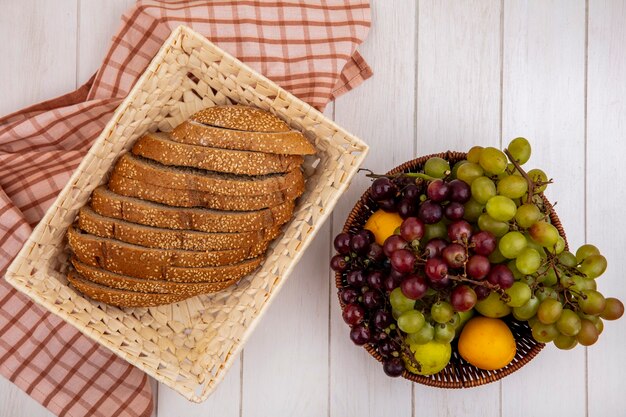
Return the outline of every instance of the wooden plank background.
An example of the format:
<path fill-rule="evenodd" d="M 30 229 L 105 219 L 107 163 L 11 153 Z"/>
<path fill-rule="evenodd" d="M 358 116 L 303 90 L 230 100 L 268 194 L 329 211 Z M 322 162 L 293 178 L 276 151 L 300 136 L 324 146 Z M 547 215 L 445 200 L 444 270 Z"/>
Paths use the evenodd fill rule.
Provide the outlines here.
<path fill-rule="evenodd" d="M 373 28 L 361 50 L 376 74 L 365 84 L 328 107 L 327 114 L 371 145 L 371 152 L 364 166 L 381 172 L 415 156 L 452 149 L 465 150 L 474 144 L 501 146 L 520 134 L 530 139 L 535 151 L 529 165 L 543 168 L 556 182 L 547 195 L 558 202 L 557 210 L 566 228 L 571 245 L 576 247 L 586 241 L 597 243 L 609 259 L 609 270 L 599 283 L 604 293 L 626 299 L 623 277 L 626 264 L 626 217 L 622 213 L 626 192 L 622 177 L 626 147 L 626 0 L 445 0 L 372 0 Z M 202 405 L 191 404 L 166 387 L 155 383 L 156 416 L 289 416 L 517 416 L 626 416 L 622 398 L 626 368 L 626 320 L 608 323 L 597 345 L 563 353 L 550 346 L 525 368 L 497 383 L 463 391 L 443 391 L 383 376 L 381 367 L 348 340 L 348 329 L 341 320 L 331 276 L 326 266 L 331 253 L 331 237 L 340 230 L 348 210 L 369 182 L 357 177 L 265 316 L 218 390 Z M 74 89 L 85 81 L 97 70 L 123 13 L 134 0 L 0 0 L 0 115 Z M 43 417 L 51 414 L 5 380 L 0 380 L 0 417 Z"/>

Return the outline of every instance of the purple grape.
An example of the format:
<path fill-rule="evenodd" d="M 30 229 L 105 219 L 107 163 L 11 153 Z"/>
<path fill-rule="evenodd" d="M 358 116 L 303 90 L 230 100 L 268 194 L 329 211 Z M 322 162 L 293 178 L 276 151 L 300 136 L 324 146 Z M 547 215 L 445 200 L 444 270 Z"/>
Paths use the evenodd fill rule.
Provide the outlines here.
<path fill-rule="evenodd" d="M 362 324 L 358 324 L 353 327 L 350 332 L 350 339 L 357 345 L 363 345 L 369 342 L 370 338 L 370 331 L 366 326 Z"/>
<path fill-rule="evenodd" d="M 472 235 L 472 227 L 467 221 L 463 220 L 457 220 L 450 224 L 447 229 L 449 238 L 451 242 L 461 242 L 465 240 L 463 239 L 469 240 Z"/>
<path fill-rule="evenodd" d="M 413 184 L 404 188 L 403 193 L 404 198 L 409 200 L 416 201 L 419 197 L 421 193 L 420 188 Z"/>
<path fill-rule="evenodd" d="M 384 362 L 383 367 L 385 374 L 391 377 L 397 377 L 401 376 L 404 371 L 404 364 L 401 358 L 393 358 Z"/>
<path fill-rule="evenodd" d="M 403 277 L 402 275 L 398 276 L 398 272 L 392 269 L 389 275 L 385 279 L 383 283 L 384 287 L 385 290 L 390 292 L 391 291 L 396 288 L 399 287 L 402 281 Z"/>
<path fill-rule="evenodd" d="M 367 285 L 371 288 L 376 289 L 380 289 L 383 287 L 383 283 L 385 278 L 384 274 L 380 271 L 372 271 L 368 274 L 367 279 Z"/>
<path fill-rule="evenodd" d="M 485 256 L 479 255 L 472 255 L 469 259 L 466 265 L 466 270 L 468 277 L 472 278 L 476 280 L 481 280 L 485 278 L 490 271 L 491 266 L 489 260 Z"/>
<path fill-rule="evenodd" d="M 448 183 L 448 185 L 450 192 L 450 200 L 463 204 L 470 200 L 471 195 L 471 191 L 470 186 L 461 180 L 455 179 Z"/>
<path fill-rule="evenodd" d="M 390 235 L 385 241 L 383 245 L 383 249 L 384 253 L 387 257 L 391 257 L 392 253 L 402 249 L 406 248 L 408 244 L 401 236 L 397 235 Z"/>
<path fill-rule="evenodd" d="M 396 203 L 395 199 L 387 199 L 383 200 L 377 201 L 377 203 L 380 209 L 384 210 L 384 211 L 392 213 L 397 211 L 396 207 Z"/>
<path fill-rule="evenodd" d="M 400 227 L 400 234 L 402 238 L 408 242 L 410 242 L 417 239 L 421 239 L 423 236 L 425 231 L 425 227 L 424 223 L 420 220 L 414 217 L 410 217 L 405 219 L 402 223 Z"/>
<path fill-rule="evenodd" d="M 400 286 L 403 294 L 408 298 L 414 300 L 420 299 L 424 296 L 428 289 L 428 284 L 424 276 L 417 274 L 411 274 L 403 280 Z"/>
<path fill-rule="evenodd" d="M 330 265 L 333 270 L 339 272 L 343 272 L 347 268 L 348 264 L 343 255 L 336 255 L 331 258 Z"/>
<path fill-rule="evenodd" d="M 514 275 L 507 266 L 502 264 L 498 264 L 493 266 L 487 277 L 488 282 L 494 285 L 499 285 L 501 289 L 506 289 L 510 288 L 513 284 L 515 280 Z"/>
<path fill-rule="evenodd" d="M 383 329 L 387 327 L 391 324 L 393 320 L 393 316 L 389 311 L 383 310 L 377 310 L 373 316 L 373 323 L 375 327 L 379 329 Z"/>
<path fill-rule="evenodd" d="M 409 250 L 405 249 L 401 249 L 392 253 L 391 258 L 391 264 L 393 269 L 399 272 L 404 273 L 408 273 L 412 271 L 415 265 L 416 258 L 414 254 Z"/>
<path fill-rule="evenodd" d="M 385 357 L 392 357 L 394 353 L 398 352 L 399 348 L 398 344 L 390 340 L 385 340 L 378 345 L 378 350 L 381 355 Z"/>
<path fill-rule="evenodd" d="M 466 285 L 459 285 L 454 288 L 451 294 L 451 303 L 453 307 L 456 311 L 463 312 L 468 311 L 473 308 L 477 301 L 477 295 L 473 289 Z"/>
<path fill-rule="evenodd" d="M 433 224 L 438 222 L 442 219 L 443 215 L 443 211 L 442 206 L 430 200 L 427 200 L 420 205 L 418 212 L 418 216 L 424 223 L 429 224 Z"/>
<path fill-rule="evenodd" d="M 397 207 L 397 211 L 401 218 L 405 219 L 410 217 L 414 215 L 415 213 L 415 206 L 413 201 L 407 199 L 403 199 L 398 203 Z"/>
<path fill-rule="evenodd" d="M 355 303 L 358 299 L 358 294 L 354 289 L 350 288 L 342 288 L 340 291 L 340 298 L 344 304 L 350 304 Z"/>
<path fill-rule="evenodd" d="M 490 289 L 483 286 L 476 286 L 474 289 L 475 292 L 477 297 L 477 300 L 482 300 L 488 297 L 491 291 Z"/>
<path fill-rule="evenodd" d="M 353 270 L 348 273 L 346 277 L 346 281 L 349 286 L 356 288 L 361 288 L 365 283 L 366 282 L 364 273 L 360 270 Z"/>
<path fill-rule="evenodd" d="M 425 272 L 430 281 L 433 282 L 441 281 L 443 279 L 447 277 L 448 269 L 447 265 L 442 259 L 437 257 L 428 259 L 425 266 Z"/>
<path fill-rule="evenodd" d="M 459 220 L 463 218 L 464 214 L 464 207 L 460 202 L 453 201 L 446 205 L 444 209 L 444 213 L 446 218 L 450 220 Z"/>
<path fill-rule="evenodd" d="M 367 252 L 367 258 L 374 262 L 378 262 L 382 261 L 385 257 L 385 255 L 382 246 L 381 246 L 375 242 L 371 243 Z"/>
<path fill-rule="evenodd" d="M 374 330 L 371 338 L 373 342 L 377 343 L 381 343 L 389 339 L 389 336 L 385 331 L 381 330 Z"/>
<path fill-rule="evenodd" d="M 443 249 L 442 256 L 447 265 L 452 268 L 461 268 L 464 264 L 467 258 L 465 247 L 457 243 L 452 243 Z"/>
<path fill-rule="evenodd" d="M 349 304 L 344 307 L 342 315 L 343 319 L 348 325 L 353 326 L 363 321 L 365 316 L 365 312 L 362 307 L 357 304 Z"/>
<path fill-rule="evenodd" d="M 450 190 L 446 182 L 440 179 L 438 179 L 430 182 L 427 188 L 427 195 L 429 199 L 435 202 L 442 202 L 448 200 L 450 195 Z"/>
<path fill-rule="evenodd" d="M 424 247 L 424 256 L 428 258 L 432 258 L 441 256 L 443 249 L 449 244 L 444 240 L 439 238 L 435 238 L 430 240 Z"/>
<path fill-rule="evenodd" d="M 394 198 L 398 191 L 397 187 L 389 178 L 383 177 L 375 179 L 371 186 L 370 194 L 372 198 L 377 201 Z"/>
<path fill-rule="evenodd" d="M 495 249 L 497 243 L 496 238 L 491 232 L 487 231 L 481 231 L 471 237 L 471 242 L 474 246 L 473 251 L 477 254 L 485 256 L 489 256 Z"/>
<path fill-rule="evenodd" d="M 348 254 L 350 251 L 350 242 L 351 236 L 347 233 L 340 233 L 335 237 L 334 242 L 334 247 L 339 254 Z"/>
<path fill-rule="evenodd" d="M 363 304 L 366 308 L 370 309 L 374 309 L 382 305 L 384 301 L 381 295 L 378 291 L 374 290 L 369 290 L 364 292 L 362 298 L 363 296 Z"/>
<path fill-rule="evenodd" d="M 351 237 L 350 244 L 350 249 L 358 254 L 362 254 L 367 252 L 370 243 L 365 235 L 360 233 Z"/>

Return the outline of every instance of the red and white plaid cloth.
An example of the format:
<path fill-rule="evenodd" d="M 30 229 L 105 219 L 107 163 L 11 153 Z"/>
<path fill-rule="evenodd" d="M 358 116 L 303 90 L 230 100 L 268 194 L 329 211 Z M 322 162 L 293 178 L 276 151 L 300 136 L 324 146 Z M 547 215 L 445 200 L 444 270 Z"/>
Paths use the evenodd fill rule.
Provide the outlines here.
<path fill-rule="evenodd" d="M 182 23 L 189 26 L 296 95 L 320 109 L 331 100 L 356 86 L 371 75 L 370 69 L 355 49 L 364 40 L 370 25 L 369 0 L 343 0 L 273 1 L 267 0 L 215 1 L 144 1 L 139 2 L 123 16 L 123 22 L 99 71 L 88 83 L 76 91 L 53 100 L 38 104 L 0 119 L 0 277 L 67 181 L 94 140 L 172 30 Z M 146 375 L 85 337 L 74 328 L 39 307 L 8 285 L 4 280 L 0 280 L 0 373 L 56 414 L 70 416 L 149 416 L 153 409 L 151 388 Z"/>

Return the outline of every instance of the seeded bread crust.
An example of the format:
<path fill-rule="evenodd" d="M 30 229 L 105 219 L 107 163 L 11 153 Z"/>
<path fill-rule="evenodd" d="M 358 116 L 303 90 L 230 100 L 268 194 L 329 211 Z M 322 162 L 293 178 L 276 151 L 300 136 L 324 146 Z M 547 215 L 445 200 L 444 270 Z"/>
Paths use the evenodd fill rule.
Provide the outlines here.
<path fill-rule="evenodd" d="M 237 105 L 224 105 L 206 108 L 192 115 L 189 119 L 197 122 L 212 126 L 243 131 L 258 132 L 286 132 L 291 130 L 289 126 L 282 120 L 269 112 L 254 107 Z"/>
<path fill-rule="evenodd" d="M 189 120 L 179 125 L 169 134 L 172 140 L 183 143 L 218 148 L 261 152 L 285 155 L 312 155 L 316 153 L 314 146 L 299 132 L 293 131 L 278 133 L 251 132 L 239 130 L 233 130 L 210 126 Z"/>
<path fill-rule="evenodd" d="M 68 281 L 79 291 L 93 300 L 120 307 L 150 307 L 174 303 L 190 297 L 180 294 L 166 294 L 146 293 L 110 288 L 87 280 L 75 271 L 71 270 L 68 275 Z"/>
<path fill-rule="evenodd" d="M 147 293 L 172 294 L 183 295 L 187 297 L 219 291 L 237 282 L 237 278 L 226 281 L 213 283 L 182 283 L 167 281 L 141 279 L 117 274 L 98 268 L 92 267 L 80 262 L 76 258 L 72 258 L 72 263 L 77 272 L 85 279 L 100 285 L 112 288 Z"/>
<path fill-rule="evenodd" d="M 183 208 L 173 207 L 113 193 L 103 185 L 94 190 L 90 204 L 93 210 L 102 216 L 124 220 L 149 226 L 179 230 L 193 230 L 205 232 L 244 232 L 276 228 L 290 220 L 294 209 L 294 202 L 290 200 L 280 205 L 266 209 L 255 211 L 224 211 L 196 208 Z"/>
<path fill-rule="evenodd" d="M 77 225 L 80 229 L 95 236 L 117 240 L 146 247 L 165 249 L 179 249 L 191 251 L 210 251 L 256 247 L 262 250 L 279 234 L 279 229 L 275 228 L 237 233 L 212 233 L 184 230 L 173 230 L 140 225 L 117 219 L 101 216 L 87 206 L 80 208 Z"/>
<path fill-rule="evenodd" d="M 303 162 L 303 157 L 299 155 L 283 155 L 259 152 L 214 148 L 181 143 L 170 140 L 169 135 L 162 132 L 148 134 L 139 139 L 132 148 L 132 153 L 158 162 L 164 165 L 194 167 L 211 171 L 247 175 L 261 175 L 288 172 L 300 167 Z"/>
<path fill-rule="evenodd" d="M 234 196 L 216 195 L 205 192 L 193 190 L 181 190 L 158 186 L 122 176 L 114 172 L 109 181 L 109 187 L 111 191 L 125 196 L 138 198 L 177 207 L 201 207 L 219 210 L 252 211 L 277 206 L 300 196 L 304 191 L 304 184 L 298 184 L 296 188 L 268 194 L 255 196 Z"/>
<path fill-rule="evenodd" d="M 153 161 L 132 155 L 127 153 L 120 158 L 115 167 L 113 172 L 122 176 L 158 186 L 164 185 L 172 189 L 201 191 L 217 195 L 240 196 L 253 196 L 273 193 L 304 186 L 304 176 L 299 168 L 287 173 L 271 174 L 260 176 L 243 176 L 228 174 L 223 174 L 192 168 L 179 168 L 163 165 Z"/>

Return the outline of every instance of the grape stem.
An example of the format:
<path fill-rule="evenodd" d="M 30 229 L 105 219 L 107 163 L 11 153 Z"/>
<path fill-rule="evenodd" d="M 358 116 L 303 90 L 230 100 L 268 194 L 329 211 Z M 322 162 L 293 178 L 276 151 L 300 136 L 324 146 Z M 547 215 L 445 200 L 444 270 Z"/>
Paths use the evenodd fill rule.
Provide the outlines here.
<path fill-rule="evenodd" d="M 524 170 L 515 158 L 511 154 L 508 149 L 504 149 L 504 152 L 507 156 L 511 162 L 522 176 L 528 183 L 528 193 L 527 202 L 528 204 L 532 203 L 532 198 L 535 193 L 535 188 L 540 187 L 547 184 L 551 184 L 552 180 L 546 181 L 548 182 L 538 181 L 536 182 L 530 178 L 526 171 Z"/>
<path fill-rule="evenodd" d="M 372 170 L 365 168 L 360 168 L 357 172 L 364 171 L 368 172 L 365 177 L 374 178 L 396 178 L 404 176 L 411 178 L 418 178 L 430 181 L 436 180 L 437 178 L 427 175 L 423 173 L 413 173 L 413 172 L 393 174 L 375 174 Z"/>

